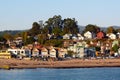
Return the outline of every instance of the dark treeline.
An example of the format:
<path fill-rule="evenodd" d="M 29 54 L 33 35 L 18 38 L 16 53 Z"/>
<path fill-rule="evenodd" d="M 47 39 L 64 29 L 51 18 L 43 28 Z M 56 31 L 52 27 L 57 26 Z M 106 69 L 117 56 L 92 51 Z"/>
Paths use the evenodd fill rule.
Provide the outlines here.
<path fill-rule="evenodd" d="M 56 16 L 57 15 L 53 16 L 53 17 L 48 19 L 44 24 L 43 22 L 43 25 L 40 24 L 36 22 L 33 23 L 32 28 L 28 31 L 30 35 L 33 35 L 34 37 L 34 35 L 42 33 L 43 34 L 53 34 L 54 32 L 54 35 L 63 35 L 67 33 L 71 34 L 75 34 L 79 33 L 79 29 L 77 23 L 77 22 L 74 17 L 73 19 L 71 18 L 62 19 L 62 17 L 60 15 Z"/>

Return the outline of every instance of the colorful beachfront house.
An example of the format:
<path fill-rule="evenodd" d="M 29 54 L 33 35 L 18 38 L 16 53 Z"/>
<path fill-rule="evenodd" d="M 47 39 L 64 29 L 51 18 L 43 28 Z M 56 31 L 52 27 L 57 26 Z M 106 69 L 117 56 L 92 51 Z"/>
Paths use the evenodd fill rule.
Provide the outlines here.
<path fill-rule="evenodd" d="M 75 57 L 82 58 L 84 55 L 84 48 L 86 44 L 84 41 L 80 41 L 82 42 L 76 42 L 75 44 L 69 45 L 70 46 L 66 49 L 69 51 L 73 51 L 75 54 L 72 56 Z"/>
<path fill-rule="evenodd" d="M 85 44 L 87 44 L 83 41 L 84 42 L 77 42 L 76 47 L 76 57 L 79 58 L 83 58 L 85 53 L 84 52 Z"/>
<path fill-rule="evenodd" d="M 61 48 L 59 48 L 58 51 L 58 58 L 65 58 L 65 55 L 67 55 L 67 49 Z"/>
<path fill-rule="evenodd" d="M 31 51 L 28 49 L 28 50 L 21 48 L 22 49 L 18 48 L 14 48 L 16 49 L 8 49 L 8 51 L 12 54 L 10 55 L 14 58 L 21 58 L 30 57 Z M 27 51 L 29 50 L 29 52 Z"/>
<path fill-rule="evenodd" d="M 56 53 L 57 53 L 54 47 L 50 47 L 52 48 L 49 48 L 49 57 L 52 58 L 56 58 Z"/>
<path fill-rule="evenodd" d="M 76 52 L 76 44 L 70 44 L 67 48 L 68 51 L 71 51 Z"/>
<path fill-rule="evenodd" d="M 0 50 L 0 58 L 6 59 L 10 59 L 11 57 L 11 53 L 7 50 Z"/>
<path fill-rule="evenodd" d="M 39 57 L 39 55 L 40 51 L 36 48 L 33 48 L 32 51 L 32 57 L 35 58 Z"/>
<path fill-rule="evenodd" d="M 44 47 L 42 48 L 41 49 L 41 57 L 44 58 L 48 58 L 48 49 Z"/>
<path fill-rule="evenodd" d="M 92 33 L 89 31 L 85 32 L 84 35 L 85 39 L 92 39 Z"/>
<path fill-rule="evenodd" d="M 11 48 L 7 50 L 12 54 L 10 55 L 14 58 L 17 58 L 18 54 L 18 49 L 17 48 L 13 49 Z"/>

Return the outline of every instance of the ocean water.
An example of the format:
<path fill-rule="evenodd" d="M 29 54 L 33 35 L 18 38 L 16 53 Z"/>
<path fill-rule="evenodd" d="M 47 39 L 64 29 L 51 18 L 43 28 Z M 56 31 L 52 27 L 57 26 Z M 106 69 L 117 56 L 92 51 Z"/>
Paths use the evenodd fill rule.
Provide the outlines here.
<path fill-rule="evenodd" d="M 120 68 L 116 67 L 117 68 L 81 68 L 65 69 L 49 69 L 45 68 L 29 69 L 20 69 L 4 70 L 0 70 L 0 80 L 120 80 Z"/>

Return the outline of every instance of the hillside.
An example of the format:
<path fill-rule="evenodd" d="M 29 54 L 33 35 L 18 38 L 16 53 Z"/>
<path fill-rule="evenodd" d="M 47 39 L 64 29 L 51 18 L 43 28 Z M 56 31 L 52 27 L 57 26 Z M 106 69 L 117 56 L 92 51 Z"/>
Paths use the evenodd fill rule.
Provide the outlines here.
<path fill-rule="evenodd" d="M 25 31 L 23 30 L 6 30 L 4 31 L 0 31 L 0 36 L 4 34 L 4 33 L 8 33 L 12 35 L 14 35 L 18 33 Z"/>

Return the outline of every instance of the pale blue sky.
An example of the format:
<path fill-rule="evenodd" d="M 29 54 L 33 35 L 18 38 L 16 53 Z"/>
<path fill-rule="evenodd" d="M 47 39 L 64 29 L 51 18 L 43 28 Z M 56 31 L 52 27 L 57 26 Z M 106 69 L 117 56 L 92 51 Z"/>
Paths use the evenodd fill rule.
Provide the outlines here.
<path fill-rule="evenodd" d="M 32 27 L 32 23 L 41 20 L 45 21 L 49 18 L 54 16 L 55 15 L 61 15 L 63 19 L 68 17 L 73 18 L 75 18 L 78 22 L 79 25 L 84 25 L 84 26 L 88 24 L 94 24 L 100 26 L 106 26 L 116 25 L 120 26 L 120 0 L 0 0 L 0 31 L 3 30 L 20 30 L 29 29 Z"/>

